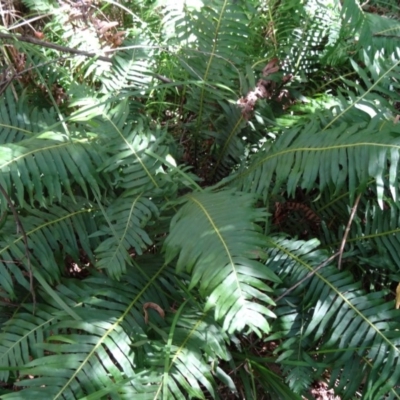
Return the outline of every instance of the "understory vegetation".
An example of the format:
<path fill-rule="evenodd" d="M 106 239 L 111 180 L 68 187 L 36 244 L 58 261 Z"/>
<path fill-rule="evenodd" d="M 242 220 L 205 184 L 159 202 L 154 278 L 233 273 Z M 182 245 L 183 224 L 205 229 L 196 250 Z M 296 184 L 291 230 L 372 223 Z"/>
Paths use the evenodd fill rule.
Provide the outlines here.
<path fill-rule="evenodd" d="M 15 399 L 298 399 L 313 398 L 312 388 L 321 383 L 341 399 L 400 399 L 400 205 L 399 201 L 400 117 L 400 12 L 396 1 L 318 0 L 157 0 L 115 1 L 0 0 L 0 399 Z"/>

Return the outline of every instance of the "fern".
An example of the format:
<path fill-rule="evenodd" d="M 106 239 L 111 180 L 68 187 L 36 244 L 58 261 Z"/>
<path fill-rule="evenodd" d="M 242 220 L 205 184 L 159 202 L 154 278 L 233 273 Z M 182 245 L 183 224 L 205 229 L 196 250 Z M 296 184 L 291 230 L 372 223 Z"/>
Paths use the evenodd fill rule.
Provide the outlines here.
<path fill-rule="evenodd" d="M 217 320 L 224 319 L 223 327 L 230 333 L 242 330 L 247 326 L 258 333 L 269 331 L 269 325 L 265 318 L 275 316 L 263 305 L 254 303 L 248 300 L 256 297 L 265 304 L 272 304 L 270 297 L 265 293 L 271 290 L 262 280 L 277 281 L 277 277 L 264 268 L 254 259 L 262 254 L 263 238 L 253 221 L 263 217 L 262 213 L 251 212 L 251 197 L 240 193 L 221 192 L 213 195 L 206 193 L 188 197 L 188 202 L 178 213 L 171 222 L 171 232 L 165 244 L 166 256 L 169 261 L 179 254 L 177 269 L 192 273 L 191 287 L 201 282 L 199 291 L 208 297 L 205 309 L 215 306 L 215 316 Z M 236 209 L 236 217 L 234 221 L 226 204 Z M 188 222 L 192 219 L 196 219 L 196 226 L 191 228 Z"/>
<path fill-rule="evenodd" d="M 363 399 L 398 398 L 399 363 L 397 333 L 400 328 L 393 291 L 399 280 L 398 234 L 399 130 L 396 117 L 400 59 L 393 37 L 399 28 L 397 19 L 370 14 L 355 1 L 227 2 L 133 2 L 126 6 L 110 0 L 101 5 L 24 0 L 36 21 L 14 7 L 12 24 L 3 17 L 2 28 L 10 36 L 0 50 L 2 67 L 17 74 L 1 76 L 7 89 L 0 101 L 0 285 L 2 316 L 0 323 L 0 375 L 3 399 L 150 398 L 225 398 L 232 395 L 249 398 L 303 398 L 315 380 L 323 380 L 346 400 L 362 392 Z M 22 41 L 17 25 L 45 36 L 40 46 Z M 251 93 L 256 97 L 247 110 L 241 107 Z M 305 225 L 300 212 L 315 219 Z M 255 95 L 261 86 L 269 93 Z M 278 212 L 286 204 L 287 212 Z"/>
<path fill-rule="evenodd" d="M 384 367 L 382 361 L 387 360 L 397 366 L 398 349 L 392 335 L 397 328 L 396 315 L 392 302 L 385 302 L 384 293 L 380 292 L 366 294 L 361 290 L 359 282 L 353 280 L 352 276 L 347 271 L 339 271 L 334 267 L 325 267 L 296 288 L 278 304 L 277 312 L 282 318 L 276 334 L 271 336 L 269 340 L 288 337 L 281 345 L 281 354 L 278 360 L 292 359 L 296 361 L 308 360 L 311 354 L 306 351 L 317 344 L 319 349 L 315 354 L 320 357 L 323 363 L 319 367 L 319 372 L 327 365 L 333 367 L 332 383 L 339 373 L 344 364 L 348 370 L 360 369 L 360 362 L 366 365 L 362 368 L 363 374 L 357 374 L 357 383 L 352 384 L 354 389 L 360 386 L 362 377 L 370 379 L 365 386 L 365 398 L 376 398 L 389 391 L 397 392 L 392 385 L 398 378 L 394 371 Z M 307 244 L 278 240 L 274 243 L 277 249 L 269 265 L 272 270 L 281 272 L 280 278 L 290 287 L 301 279 L 325 258 L 315 250 L 316 242 Z M 293 334 L 301 338 L 300 342 L 293 341 Z M 346 398 L 351 398 L 352 394 L 347 387 Z M 315 363 L 309 361 L 310 367 Z M 300 296 L 305 299 L 299 302 Z M 331 349 L 337 349 L 333 354 Z M 387 323 L 388 319 L 394 323 Z M 347 351 L 341 352 L 344 347 Z"/>

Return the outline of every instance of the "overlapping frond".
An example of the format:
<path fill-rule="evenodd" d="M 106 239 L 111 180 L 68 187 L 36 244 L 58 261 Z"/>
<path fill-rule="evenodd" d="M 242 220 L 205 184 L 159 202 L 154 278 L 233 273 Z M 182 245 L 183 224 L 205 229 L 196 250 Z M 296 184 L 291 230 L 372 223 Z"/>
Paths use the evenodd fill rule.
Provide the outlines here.
<path fill-rule="evenodd" d="M 317 66 L 322 60 L 330 58 L 337 44 L 340 34 L 342 22 L 340 18 L 340 6 L 338 1 L 330 1 L 322 2 L 315 0 L 311 0 L 306 2 L 296 1 L 288 2 L 282 5 L 278 2 L 271 2 L 268 13 L 270 27 L 268 31 L 269 38 L 274 41 L 275 51 L 273 55 L 278 57 L 282 62 L 282 66 L 287 73 L 300 76 L 304 79 L 306 75 L 316 71 Z"/>
<path fill-rule="evenodd" d="M 384 300 L 387 292 L 366 293 L 348 271 L 340 271 L 332 265 L 318 270 L 279 300 L 275 311 L 279 317 L 274 334 L 268 340 L 283 339 L 279 349 L 280 355 L 278 360 L 306 361 L 311 375 L 313 366 L 319 374 L 328 365 L 332 368 L 331 385 L 339 376 L 341 384 L 339 390 L 346 388 L 343 398 L 350 399 L 359 388 L 362 380 L 366 379 L 363 395 L 365 399 L 376 399 L 392 391 L 398 394 L 393 385 L 399 378 L 398 366 L 400 362 L 400 352 L 396 332 L 399 328 L 398 312 L 394 308 L 393 302 Z M 286 289 L 299 282 L 328 258 L 328 254 L 316 250 L 317 242 L 296 242 L 278 238 L 274 240 L 275 249 L 271 251 L 267 266 L 277 273 L 285 284 Z M 347 384 L 350 371 L 358 371 L 351 375 L 351 383 Z M 315 359 L 311 360 L 311 351 Z"/>
<path fill-rule="evenodd" d="M 376 192 L 372 188 L 360 199 L 346 242 L 346 250 L 350 255 L 348 261 L 354 272 L 359 274 L 364 271 L 363 278 L 370 277 L 372 282 L 371 286 L 400 281 L 399 267 L 400 261 L 397 249 L 400 243 L 399 228 L 399 207 L 396 201 L 388 197 L 384 197 L 384 209 L 380 208 L 376 201 Z M 325 207 L 317 211 L 322 220 L 321 228 L 323 232 L 321 237 L 325 246 L 337 246 L 341 241 L 344 231 L 344 227 L 351 211 L 347 203 L 348 193 L 332 199 L 330 203 L 325 199 Z"/>
<path fill-rule="evenodd" d="M 37 268 L 49 284 L 58 282 L 63 272 L 59 262 L 66 254 L 70 255 L 74 260 L 78 261 L 81 248 L 93 259 L 92 248 L 99 243 L 96 238 L 89 238 L 89 234 L 97 227 L 93 218 L 93 207 L 85 201 L 76 198 L 74 202 L 64 196 L 62 206 L 53 204 L 47 211 L 26 207 L 27 216 L 20 216 L 18 222 L 10 211 L 3 214 L 3 224 L 0 239 L 1 243 L 0 258 L 0 284 L 7 297 L 15 298 L 15 284 L 21 285 L 28 289 L 29 285 L 28 275 L 32 272 L 30 266 Z M 25 231 L 21 232 L 19 223 Z M 24 235 L 26 235 L 26 244 Z"/>
<path fill-rule="evenodd" d="M 96 250 L 96 255 L 98 260 L 95 265 L 99 268 L 106 269 L 112 277 L 119 279 L 126 269 L 126 266 L 132 263 L 130 251 L 136 254 L 141 255 L 143 251 L 151 245 L 152 241 L 146 231 L 146 225 L 153 216 L 157 217 L 158 213 L 157 207 L 149 200 L 139 195 L 134 198 L 125 197 L 115 200 L 105 212 L 104 217 L 106 225 L 102 226 L 100 231 L 93 234 L 95 236 L 102 236 L 107 237 Z"/>
<path fill-rule="evenodd" d="M 273 304 L 268 294 L 270 288 L 266 281 L 276 282 L 277 278 L 256 259 L 262 254 L 262 249 L 265 245 L 265 239 L 255 223 L 257 219 L 265 217 L 264 211 L 253 209 L 253 197 L 247 194 L 229 191 L 216 193 L 202 193 L 189 195 L 184 199 L 185 205 L 178 211 L 171 224 L 171 231 L 165 243 L 166 257 L 171 261 L 178 255 L 177 269 L 191 272 L 191 287 L 198 285 L 203 296 L 208 296 L 206 309 L 215 308 L 215 318 L 223 321 L 224 328 L 230 332 L 240 331 L 247 327 L 258 332 L 269 332 L 269 324 L 266 319 L 274 316 L 265 305 Z M 260 304 L 253 303 L 254 296 L 258 298 Z"/>
<path fill-rule="evenodd" d="M 0 335 L 0 363 L 1 367 L 14 367 L 21 366 L 29 362 L 31 357 L 35 358 L 40 358 L 44 356 L 43 349 L 35 345 L 38 343 L 42 344 L 49 334 L 47 331 L 47 327 L 57 322 L 57 318 L 53 313 L 58 310 L 49 306 L 47 307 L 40 307 L 34 316 L 31 309 L 21 311 L 10 319 L 2 327 Z M 0 374 L 0 379 L 6 383 L 10 375 L 9 371 L 3 369 Z"/>
<path fill-rule="evenodd" d="M 82 54 L 50 60 L 56 49 L 11 41 L 22 61 L 21 69 L 36 65 L 31 74 L 18 76 L 0 103 L 0 183 L 8 195 L 0 195 L 0 291 L 3 301 L 0 322 L 0 378 L 8 392 L 3 399 L 152 398 L 217 398 L 229 392 L 252 398 L 267 392 L 278 399 L 301 398 L 315 379 L 325 377 L 346 400 L 361 390 L 366 400 L 400 395 L 395 385 L 400 378 L 398 333 L 400 322 L 390 291 L 400 280 L 398 185 L 400 129 L 396 119 L 400 72 L 396 42 L 388 39 L 399 30 L 396 20 L 366 13 L 355 0 L 263 2 L 217 0 L 212 2 L 135 2 L 125 5 L 109 0 L 101 10 L 95 3 L 23 0 L 43 20 L 44 40 L 102 56 L 102 61 Z M 270 82 L 278 96 L 259 96 L 246 115 L 236 105 L 238 98 L 251 92 L 273 56 L 279 69 Z M 268 215 L 267 210 L 290 204 L 290 197 L 296 197 L 297 208 L 317 217 L 318 229 L 306 229 L 295 215 Z M 333 263 L 321 266 L 344 243 L 340 270 Z M 318 236 L 320 240 L 300 241 L 289 236 Z M 361 194 L 352 222 L 350 215 L 356 194 Z M 226 181 L 204 191 L 204 186 L 226 176 Z M 158 79 L 170 90 L 159 96 Z M 193 165 L 203 182 L 187 170 Z M 284 73 L 294 74 L 284 82 L 279 76 Z M 270 234 L 283 229 L 285 237 Z M 186 167 L 177 166 L 174 154 Z M 22 307 L 15 312 L 12 301 Z M 373 273 L 380 278 L 371 283 Z M 257 335 L 268 343 L 254 340 Z"/>
<path fill-rule="evenodd" d="M 163 164 L 168 159 L 169 149 L 165 144 L 165 133 L 160 130 L 153 131 L 140 120 L 136 123 L 126 122 L 127 114 L 127 105 L 124 101 L 123 105 L 118 106 L 118 113 L 114 119 L 109 118 L 99 126 L 98 130 L 102 145 L 105 152 L 109 156 L 101 166 L 101 171 L 111 177 L 114 186 L 125 190 L 126 195 L 146 194 L 150 193 L 159 195 L 168 190 L 173 190 L 172 186 L 165 188 L 166 183 L 163 179 L 164 171 Z"/>
<path fill-rule="evenodd" d="M 303 127 L 297 127 L 287 130 L 275 143 L 266 145 L 260 152 L 253 157 L 250 166 L 242 168 L 234 178 L 233 183 L 243 190 L 257 193 L 266 197 L 271 189 L 271 184 L 278 189 L 282 183 L 286 185 L 288 193 L 293 194 L 298 186 L 308 190 L 318 187 L 322 191 L 330 185 L 334 185 L 337 191 L 344 187 L 353 193 L 373 177 L 376 182 L 378 199 L 382 206 L 384 187 L 384 175 L 389 172 L 389 188 L 394 198 L 398 197 L 397 188 L 398 174 L 397 170 L 400 146 L 399 126 L 388 122 L 382 124 L 381 119 L 374 119 L 368 124 L 352 124 L 342 123 L 327 129 L 322 127 L 314 121 Z"/>
<path fill-rule="evenodd" d="M 161 375 L 162 370 L 164 375 L 155 396 L 162 395 L 167 398 L 174 397 L 184 398 L 186 393 L 193 398 L 204 398 L 204 388 L 213 398 L 217 398 L 217 381 L 223 382 L 232 392 L 237 392 L 232 380 L 219 365 L 220 361 L 231 361 L 231 356 L 226 346 L 228 338 L 219 325 L 213 320 L 212 316 L 201 312 L 189 304 L 184 304 L 179 310 L 172 329 L 163 329 L 168 340 L 163 351 L 155 351 L 154 355 L 150 356 L 147 362 L 158 369 Z M 159 342 L 154 344 L 158 346 Z"/>
<path fill-rule="evenodd" d="M 102 162 L 103 158 L 100 153 L 93 150 L 93 145 L 87 142 L 68 140 L 65 135 L 54 132 L 50 132 L 15 143 L 9 143 L 1 145 L 0 150 L 1 163 L 0 168 L 0 183 L 9 194 L 14 194 L 21 206 L 25 205 L 27 197 L 31 205 L 36 201 L 44 207 L 55 200 L 60 201 L 65 192 L 70 196 L 74 197 L 72 182 L 78 183 L 84 194 L 88 195 L 90 190 L 98 191 L 103 182 L 98 178 L 96 170 Z M 1 202 L 2 210 L 6 207 L 6 202 Z"/>
<path fill-rule="evenodd" d="M 227 100 L 236 101 L 241 94 L 241 85 L 240 81 L 241 73 L 255 61 L 252 57 L 251 48 L 258 52 L 260 48 L 255 47 L 256 41 L 249 43 L 250 38 L 254 37 L 249 25 L 251 11 L 241 2 L 218 1 L 203 7 L 185 7 L 179 3 L 175 4 L 168 2 L 166 9 L 166 22 L 165 31 L 168 43 L 176 43 L 176 38 L 179 38 L 179 51 L 175 56 L 182 68 L 182 73 L 190 79 L 189 84 L 185 86 L 188 93 L 184 108 L 186 113 L 196 113 L 196 121 L 188 124 L 194 143 L 192 157 L 196 160 L 201 150 L 202 141 L 211 139 L 215 144 L 213 151 L 217 158 L 216 164 L 211 167 L 211 180 L 228 172 L 239 160 L 242 147 L 240 134 L 245 124 L 243 118 L 236 108 L 227 104 Z"/>
<path fill-rule="evenodd" d="M 6 90 L 4 94 L 6 101 L 0 103 L 0 143 L 2 144 L 16 142 L 32 135 L 31 129 L 35 124 L 31 124 L 27 116 L 23 114 L 23 110 L 19 109 L 19 105 L 12 94 L 11 90 Z"/>
<path fill-rule="evenodd" d="M 82 281 L 70 281 L 58 286 L 57 292 L 75 311 L 77 318 L 73 319 L 59 311 L 52 298 L 44 294 L 40 306 L 41 312 L 35 317 L 22 312 L 15 315 L 8 323 L 0 334 L 4 348 L 0 360 L 2 366 L 18 366 L 21 374 L 21 391 L 5 395 L 4 399 L 27 397 L 35 399 L 40 397 L 72 399 L 89 395 L 102 397 L 106 395 L 124 399 L 140 396 L 155 398 L 162 396 L 167 398 L 189 394 L 193 397 L 203 398 L 204 387 L 215 397 L 216 393 L 216 379 L 223 380 L 234 392 L 235 388 L 231 379 L 218 365 L 219 360 L 229 361 L 230 355 L 226 347 L 228 337 L 210 315 L 204 314 L 171 291 L 171 270 L 151 259 L 142 259 L 141 266 L 131 271 L 118 283 L 99 274 Z M 176 315 L 168 310 L 167 296 L 172 296 L 178 301 L 182 301 L 182 306 Z M 163 323 L 164 312 L 169 322 L 176 321 L 171 324 Z M 34 323 L 40 321 L 39 327 Z"/>
<path fill-rule="evenodd" d="M 138 362 L 132 350 L 142 340 L 146 338 L 144 317 L 142 308 L 143 300 L 147 298 L 163 307 L 165 302 L 163 293 L 153 286 L 158 278 L 159 268 L 155 269 L 147 268 L 146 275 L 149 279 L 146 286 L 146 277 L 139 278 L 136 274 L 118 284 L 99 275 L 94 276 L 83 282 L 74 282 L 70 280 L 57 288 L 58 295 L 73 308 L 77 318 L 73 318 L 60 312 L 58 306 L 50 296 L 43 295 L 40 308 L 46 310 L 37 317 L 43 321 L 40 326 L 21 322 L 25 314 L 18 314 L 10 321 L 2 334 L 4 340 L 9 337 L 21 337 L 2 356 L 2 365 L 18 365 L 25 379 L 20 380 L 24 390 L 16 394 L 20 396 L 39 397 L 71 399 L 103 391 L 103 396 L 109 393 L 126 393 L 120 398 L 128 398 L 134 394 L 148 391 L 142 386 L 148 382 L 134 367 Z M 10 394 L 7 398 L 15 398 L 15 394 Z M 28 374 L 36 378 L 27 378 Z M 34 355 L 34 361 L 29 359 Z"/>

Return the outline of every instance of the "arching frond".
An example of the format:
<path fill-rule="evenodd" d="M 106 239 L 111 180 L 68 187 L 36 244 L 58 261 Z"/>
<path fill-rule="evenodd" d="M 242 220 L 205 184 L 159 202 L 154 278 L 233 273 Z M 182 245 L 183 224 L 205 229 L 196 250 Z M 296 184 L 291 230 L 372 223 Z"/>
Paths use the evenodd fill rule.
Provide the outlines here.
<path fill-rule="evenodd" d="M 385 301 L 386 292 L 366 293 L 348 271 L 340 271 L 334 266 L 325 266 L 314 272 L 329 256 L 315 249 L 319 242 L 297 242 L 278 238 L 273 241 L 275 249 L 270 251 L 270 257 L 266 264 L 272 271 L 276 272 L 285 284 L 275 310 L 279 317 L 274 328 L 276 333 L 270 336 L 268 340 L 282 339 L 282 343 L 279 348 L 280 355 L 278 360 L 307 361 L 310 374 L 312 374 L 312 366 L 317 369 L 317 374 L 321 374 L 324 368 L 329 365 L 333 369 L 330 382 L 331 386 L 339 376 L 342 382 L 340 390 L 345 390 L 345 399 L 350 399 L 359 388 L 362 380 L 367 379 L 363 389 L 363 399 L 377 399 L 390 392 L 400 394 L 393 386 L 400 376 L 398 369 L 400 358 L 396 332 L 399 328 L 398 313 L 392 301 Z M 349 386 L 346 385 L 349 371 L 356 371 Z M 290 293 L 285 294 L 285 289 L 292 287 L 296 285 Z M 309 273 L 313 273 L 309 278 L 302 281 Z M 314 361 L 310 360 L 313 354 Z"/>
<path fill-rule="evenodd" d="M 110 395 L 125 399 L 135 396 L 168 397 L 189 394 L 194 397 L 203 398 L 203 387 L 216 397 L 216 378 L 223 380 L 235 391 L 234 384 L 218 365 L 219 360 L 229 361 L 230 355 L 226 345 L 228 337 L 209 315 L 203 313 L 185 301 L 176 314 L 168 311 L 166 295 L 180 300 L 171 289 L 171 271 L 150 260 L 142 259 L 142 267 L 136 267 L 118 283 L 98 274 L 84 281 L 70 281 L 58 286 L 57 292 L 74 310 L 79 318 L 73 319 L 60 312 L 50 296 L 43 295 L 40 306 L 44 311 L 37 316 L 28 316 L 24 313 L 18 313 L 9 322 L 0 335 L 5 345 L 10 344 L 10 348 L 5 348 L 0 359 L 3 367 L 18 366 L 21 372 L 21 391 L 5 395 L 4 399 L 12 399 L 21 396 L 71 399 L 88 395 Z M 175 321 L 171 324 L 164 323 L 162 318 L 165 312 L 167 318 Z M 40 326 L 34 324 L 41 320 Z"/>
<path fill-rule="evenodd" d="M 100 166 L 102 159 L 101 153 L 94 151 L 93 146 L 87 142 L 69 140 L 63 135 L 52 131 L 38 136 L 15 143 L 4 144 L 0 146 L 0 156 L 1 160 L 0 171 L 0 183 L 9 194 L 14 193 L 20 205 L 24 206 L 27 197 L 31 205 L 36 201 L 44 207 L 55 200 L 60 201 L 65 192 L 73 198 L 72 182 L 78 183 L 83 193 L 88 196 L 89 190 L 98 191 L 103 182 L 98 178 L 96 169 Z M 1 204 L 3 211 L 7 204 L 3 201 Z"/>
<path fill-rule="evenodd" d="M 101 167 L 101 171 L 112 177 L 114 186 L 125 190 L 125 195 L 150 194 L 160 194 L 165 193 L 173 187 L 166 187 L 167 183 L 163 179 L 164 172 L 163 163 L 168 164 L 169 149 L 165 144 L 165 133 L 159 130 L 155 132 L 147 126 L 140 120 L 136 123 L 126 122 L 128 103 L 124 102 L 116 107 L 113 120 L 109 118 L 99 126 L 98 131 L 103 149 L 109 156 L 104 162 Z"/>
<path fill-rule="evenodd" d="M 4 96 L 6 101 L 0 103 L 0 143 L 3 144 L 16 142 L 32 135 L 31 128 L 36 125 L 28 120 L 28 116 L 24 115 L 23 110 L 19 109 L 20 104 L 15 99 L 11 90 L 6 90 Z"/>
<path fill-rule="evenodd" d="M 337 191 L 344 187 L 353 193 L 370 179 L 374 178 L 376 182 L 378 199 L 382 207 L 384 185 L 384 174 L 388 172 L 388 164 L 390 167 L 389 189 L 397 199 L 397 182 L 398 178 L 397 169 L 400 146 L 399 130 L 398 126 L 388 122 L 382 125 L 380 119 L 373 119 L 368 125 L 353 123 L 351 126 L 345 123 L 327 129 L 323 129 L 313 121 L 304 127 L 287 130 L 273 145 L 267 145 L 257 154 L 253 157 L 250 165 L 241 169 L 235 177 L 233 182 L 244 191 L 249 191 L 261 194 L 266 197 L 272 183 L 277 189 L 285 182 L 288 193 L 293 194 L 298 186 L 308 190 L 317 187 L 322 191 L 330 185 L 334 185 Z"/>
<path fill-rule="evenodd" d="M 96 264 L 98 268 L 104 268 L 114 278 L 119 279 L 126 269 L 126 265 L 131 264 L 132 260 L 129 251 L 134 250 L 136 254 L 141 255 L 143 250 L 150 246 L 152 242 L 150 238 L 144 229 L 150 219 L 158 214 L 158 210 L 154 204 L 149 200 L 140 196 L 133 198 L 126 197 L 117 199 L 105 212 L 105 219 L 106 225 L 101 228 L 94 236 L 101 235 L 107 237 L 96 250 L 96 255 L 98 259 Z"/>
<path fill-rule="evenodd" d="M 21 216 L 19 222 L 14 220 L 13 213 L 5 214 L 0 240 L 1 244 L 0 257 L 0 281 L 1 289 L 11 298 L 15 297 L 15 283 L 29 289 L 28 274 L 32 272 L 30 266 L 36 267 L 45 278 L 47 282 L 54 283 L 59 280 L 63 271 L 58 264 L 58 259 L 68 254 L 75 260 L 79 260 L 80 249 L 84 249 L 88 256 L 93 258 L 92 250 L 94 245 L 98 244 L 98 240 L 89 238 L 89 233 L 97 229 L 93 219 L 93 208 L 85 201 L 76 198 L 74 202 L 64 196 L 62 206 L 51 205 L 46 212 L 27 207 L 28 216 Z M 21 232 L 19 228 L 20 222 L 25 232 Z M 28 249 L 24 239 L 24 233 L 26 234 Z"/>
<path fill-rule="evenodd" d="M 63 129 L 57 130 L 57 127 L 61 125 L 60 118 L 55 109 L 46 104 L 46 109 L 38 100 L 39 95 L 35 93 L 30 93 L 27 91 L 22 92 L 20 97 L 16 98 L 12 90 L 8 88 L 3 95 L 2 101 L 0 103 L 0 144 L 6 144 L 17 143 L 31 139 L 46 138 L 51 139 L 53 134 L 56 140 L 65 140 L 69 133 L 70 138 L 84 137 L 84 133 L 81 126 L 70 126 L 67 132 Z"/>
<path fill-rule="evenodd" d="M 203 296 L 208 296 L 206 310 L 215 306 L 215 318 L 223 321 L 224 327 L 228 332 L 242 331 L 246 326 L 257 332 L 269 332 L 269 325 L 266 318 L 274 316 L 265 305 L 272 304 L 267 293 L 271 290 L 264 280 L 276 282 L 276 276 L 266 269 L 256 259 L 262 254 L 261 250 L 265 243 L 265 239 L 254 221 L 266 216 L 263 212 L 252 208 L 254 198 L 250 195 L 228 191 L 217 193 L 202 193 L 190 195 L 183 199 L 185 205 L 178 211 L 171 224 L 171 231 L 165 242 L 166 259 L 171 261 L 178 255 L 177 269 L 187 271 L 192 274 L 191 287 L 198 285 Z M 262 304 L 255 304 L 252 300 L 255 296 Z M 188 222 L 196 221 L 195 225 Z M 230 210 L 235 209 L 234 215 Z"/>

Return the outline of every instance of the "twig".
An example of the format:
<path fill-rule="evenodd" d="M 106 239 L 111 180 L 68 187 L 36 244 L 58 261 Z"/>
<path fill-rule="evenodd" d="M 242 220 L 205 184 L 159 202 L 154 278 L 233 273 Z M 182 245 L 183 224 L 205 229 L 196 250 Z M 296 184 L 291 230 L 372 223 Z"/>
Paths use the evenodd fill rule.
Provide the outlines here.
<path fill-rule="evenodd" d="M 340 255 L 340 251 L 338 251 L 326 260 L 311 271 L 303 278 L 294 285 L 288 289 L 281 295 L 273 301 L 276 303 L 295 289 L 306 280 L 313 275 L 319 270 L 328 264 L 338 256 Z"/>
<path fill-rule="evenodd" d="M 33 284 L 33 275 L 28 244 L 28 241 L 26 233 L 21 222 L 18 214 L 10 197 L 1 184 L 0 185 L 0 191 L 5 198 L 11 210 L 15 220 L 17 226 L 17 230 L 21 233 L 25 247 L 25 257 L 27 258 L 28 272 L 29 273 L 30 289 L 32 295 L 33 309 L 33 313 L 35 313 L 36 297 Z"/>
<path fill-rule="evenodd" d="M 61 52 L 72 53 L 70 54 L 80 55 L 88 57 L 97 57 L 97 59 L 105 62 L 112 63 L 112 58 L 104 56 L 98 55 L 95 53 L 79 50 L 70 47 L 59 45 L 45 41 L 29 36 L 15 35 L 0 33 L 0 39 L 16 40 L 40 46 L 56 50 Z M 176 83 L 175 82 L 162 75 L 156 74 L 153 76 L 164 83 Z M 177 83 L 175 85 L 178 89 L 182 87 L 182 85 Z M 115 49 L 116 51 L 120 49 Z"/>
<path fill-rule="evenodd" d="M 0 33 L 0 39 L 16 40 L 37 45 L 44 47 L 53 49 L 58 51 L 65 52 L 78 55 L 82 55 L 88 57 L 97 57 L 99 60 L 112 63 L 112 59 L 108 57 L 98 55 L 94 53 L 84 51 L 75 49 L 68 47 L 54 44 L 46 41 L 40 40 L 30 36 L 15 35 Z"/>
<path fill-rule="evenodd" d="M 161 81 L 162 82 L 168 84 L 172 84 L 179 90 L 183 88 L 183 85 L 181 84 L 179 84 L 164 76 L 159 74 L 154 74 L 154 77 Z"/>
<path fill-rule="evenodd" d="M 339 250 L 340 254 L 338 262 L 338 269 L 340 270 L 341 268 L 342 260 L 344 249 L 350 229 L 353 220 L 359 203 L 361 196 L 361 192 L 357 197 L 354 204 L 353 208 L 352 208 L 348 223 L 347 224 L 345 232 L 342 240 L 341 245 Z"/>

